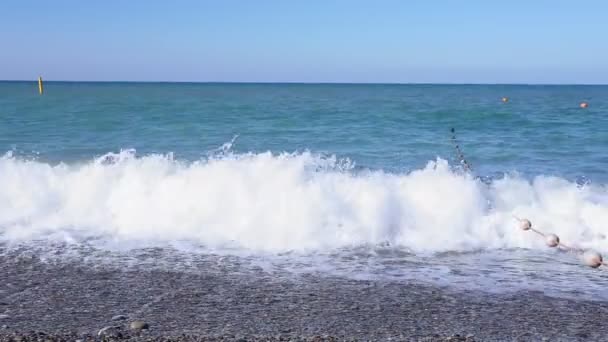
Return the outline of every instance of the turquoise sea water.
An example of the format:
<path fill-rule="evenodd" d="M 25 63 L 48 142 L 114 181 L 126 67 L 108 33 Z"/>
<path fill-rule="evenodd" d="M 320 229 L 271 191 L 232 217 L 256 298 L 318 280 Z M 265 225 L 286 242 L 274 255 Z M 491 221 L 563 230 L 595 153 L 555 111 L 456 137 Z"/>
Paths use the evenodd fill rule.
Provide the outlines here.
<path fill-rule="evenodd" d="M 177 159 L 195 160 L 239 135 L 233 150 L 240 152 L 260 151 L 289 152 L 309 150 L 349 158 L 359 167 L 395 171 L 416 169 L 438 156 L 451 161 L 455 155 L 448 129 L 454 127 L 466 157 L 480 175 L 490 176 L 515 171 L 530 175 L 556 175 L 571 179 L 583 177 L 599 181 L 608 180 L 608 86 L 448 85 L 246 84 L 104 83 L 77 83 L 47 82 L 45 96 L 38 96 L 35 82 L 0 82 L 0 150 L 53 162 L 86 160 L 108 152 L 134 147 L 139 155 L 173 152 Z M 589 101 L 590 107 L 584 110 L 579 108 L 580 101 Z M 511 98 L 507 104 L 500 101 L 503 95 Z"/>
<path fill-rule="evenodd" d="M 580 253 L 565 253 L 547 246 L 541 236 L 521 229 L 516 218 L 528 218 L 541 233 L 556 233 L 567 246 L 608 253 L 608 86 L 438 85 L 242 84 L 98 83 L 47 82 L 44 96 L 39 96 L 35 82 L 0 82 L 0 253 L 19 255 L 32 253 L 45 259 L 64 258 L 110 263 L 132 258 L 166 268 L 188 267 L 190 258 L 219 254 L 237 258 L 236 265 L 251 264 L 268 272 L 319 272 L 357 278 L 395 278 L 494 291 L 532 289 L 556 294 L 608 300 L 605 290 L 606 270 L 583 267 Z M 457 141 L 474 172 L 462 173 L 449 129 L 455 128 Z M 581 100 L 590 103 L 586 110 L 579 107 Z"/>

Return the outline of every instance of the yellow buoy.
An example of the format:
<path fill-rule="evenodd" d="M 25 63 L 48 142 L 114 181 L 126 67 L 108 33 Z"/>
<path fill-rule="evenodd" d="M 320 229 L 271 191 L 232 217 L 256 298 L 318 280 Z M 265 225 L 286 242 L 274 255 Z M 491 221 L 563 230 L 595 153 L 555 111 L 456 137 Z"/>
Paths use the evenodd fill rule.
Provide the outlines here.
<path fill-rule="evenodd" d="M 41 94 L 42 95 L 44 91 L 42 79 L 40 76 L 38 79 L 39 94 Z"/>

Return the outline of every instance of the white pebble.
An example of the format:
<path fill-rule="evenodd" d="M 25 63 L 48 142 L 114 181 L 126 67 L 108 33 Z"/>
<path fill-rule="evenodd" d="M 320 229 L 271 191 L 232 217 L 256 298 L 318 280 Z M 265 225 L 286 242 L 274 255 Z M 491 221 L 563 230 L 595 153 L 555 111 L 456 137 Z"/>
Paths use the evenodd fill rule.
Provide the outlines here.
<path fill-rule="evenodd" d="M 138 330 L 147 329 L 149 328 L 149 324 L 142 321 L 133 321 L 132 323 L 131 321 L 130 328 L 133 330 Z"/>

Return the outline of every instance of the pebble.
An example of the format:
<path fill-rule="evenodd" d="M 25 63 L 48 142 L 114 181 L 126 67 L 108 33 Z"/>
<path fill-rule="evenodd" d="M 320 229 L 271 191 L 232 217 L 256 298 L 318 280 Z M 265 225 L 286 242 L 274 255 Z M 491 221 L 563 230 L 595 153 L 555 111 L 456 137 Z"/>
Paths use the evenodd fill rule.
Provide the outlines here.
<path fill-rule="evenodd" d="M 97 335 L 101 337 L 116 338 L 120 338 L 122 337 L 122 333 L 120 331 L 120 327 L 116 326 L 107 326 L 101 329 L 100 329 Z"/>
<path fill-rule="evenodd" d="M 149 328 L 149 324 L 142 321 L 133 321 L 132 323 L 131 321 L 130 328 L 133 330 L 138 330 L 147 329 Z"/>
<path fill-rule="evenodd" d="M 114 321 L 126 320 L 128 318 L 124 315 L 116 315 L 112 317 L 111 320 Z"/>

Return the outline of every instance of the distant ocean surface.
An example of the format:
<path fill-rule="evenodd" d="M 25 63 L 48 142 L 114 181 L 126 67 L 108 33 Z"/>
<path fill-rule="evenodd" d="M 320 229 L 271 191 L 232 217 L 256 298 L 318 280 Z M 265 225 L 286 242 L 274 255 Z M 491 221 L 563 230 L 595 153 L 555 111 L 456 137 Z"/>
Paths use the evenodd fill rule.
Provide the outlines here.
<path fill-rule="evenodd" d="M 539 231 L 557 233 L 565 244 L 608 253 L 608 86 L 442 85 L 257 84 L 95 83 L 45 82 L 45 95 L 39 96 L 35 82 L 0 82 L 0 227 L 0 253 L 19 255 L 30 253 L 52 260 L 73 257 L 106 262 L 115 253 L 115 263 L 143 262 L 150 248 L 160 248 L 154 265 L 187 268 L 186 258 L 226 255 L 269 272 L 321 272 L 359 278 L 394 278 L 489 291 L 538 290 L 557 295 L 607 298 L 608 270 L 583 267 L 577 256 L 546 247 L 541 236 L 519 230 L 516 217 L 527 217 Z M 472 167 L 472 173 L 463 172 L 449 129 L 455 128 L 457 142 Z M 590 103 L 587 109 L 578 108 L 581 101 Z"/>
<path fill-rule="evenodd" d="M 47 82 L 45 96 L 39 96 L 35 82 L 0 82 L 0 149 L 25 157 L 35 157 L 52 163 L 85 161 L 112 151 L 135 148 L 139 156 L 172 152 L 176 159 L 194 161 L 239 135 L 232 151 L 239 153 L 270 151 L 274 153 L 311 151 L 350 159 L 360 167 L 391 172 L 412 171 L 439 157 L 452 161 L 455 155 L 448 129 L 455 128 L 467 157 L 480 175 L 495 175 L 516 171 L 530 176 L 552 175 L 573 179 L 584 177 L 599 181 L 607 181 L 608 153 L 608 86 L 408 85 L 250 84 L 106 83 L 75 83 Z M 585 111 L 579 108 L 580 101 L 588 101 L 591 105 Z M 506 95 L 510 100 L 506 105 L 500 101 Z"/>

